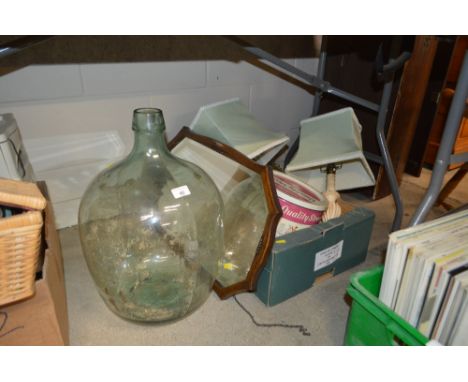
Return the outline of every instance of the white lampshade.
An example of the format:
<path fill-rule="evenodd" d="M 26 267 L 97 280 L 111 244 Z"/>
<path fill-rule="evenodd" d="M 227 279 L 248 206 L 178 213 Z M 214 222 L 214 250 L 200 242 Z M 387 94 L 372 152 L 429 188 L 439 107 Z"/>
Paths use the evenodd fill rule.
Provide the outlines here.
<path fill-rule="evenodd" d="M 258 123 L 247 107 L 241 103 L 239 99 L 236 98 L 200 107 L 198 112 L 190 127 L 195 133 L 206 136 L 219 141 L 233 147 L 251 159 L 255 160 L 261 164 L 266 164 L 288 143 L 289 137 L 284 134 L 271 131 L 267 129 Z"/>
<path fill-rule="evenodd" d="M 375 178 L 363 154 L 361 135 L 362 128 L 352 108 L 345 108 L 336 111 L 321 115 L 301 121 L 301 127 L 298 151 L 286 168 L 286 172 L 290 172 L 315 188 L 324 191 L 326 187 L 326 174 L 322 170 L 329 164 L 342 165 L 336 172 L 336 190 L 345 190 L 375 185 Z"/>

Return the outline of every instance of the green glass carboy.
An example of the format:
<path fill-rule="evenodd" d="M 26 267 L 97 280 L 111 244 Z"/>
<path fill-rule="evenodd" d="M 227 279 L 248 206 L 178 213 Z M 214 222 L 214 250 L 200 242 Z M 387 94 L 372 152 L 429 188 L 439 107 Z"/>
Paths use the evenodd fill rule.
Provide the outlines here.
<path fill-rule="evenodd" d="M 172 155 L 167 148 L 164 136 L 165 125 L 162 110 L 145 108 L 134 110 L 132 127 L 135 139 L 132 151 L 126 158 L 100 173 L 89 185 L 81 201 L 79 212 L 79 230 L 82 247 L 89 270 L 100 294 L 109 308 L 121 317 L 132 320 L 150 322 L 166 322 L 179 319 L 189 314 L 202 305 L 209 295 L 217 275 L 218 263 L 223 254 L 223 206 L 221 197 L 211 178 L 197 166 Z"/>

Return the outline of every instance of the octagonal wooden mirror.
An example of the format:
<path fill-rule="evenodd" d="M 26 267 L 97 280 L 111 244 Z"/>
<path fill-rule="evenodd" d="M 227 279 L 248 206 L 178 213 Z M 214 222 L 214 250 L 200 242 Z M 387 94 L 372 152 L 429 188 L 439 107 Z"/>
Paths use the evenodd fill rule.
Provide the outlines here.
<path fill-rule="evenodd" d="M 257 279 L 267 260 L 274 242 L 276 227 L 281 216 L 281 211 L 275 190 L 271 168 L 258 164 L 230 146 L 204 136 L 193 133 L 189 128 L 184 127 L 168 145 L 172 153 L 182 159 L 192 162 L 204 170 L 213 180 L 219 190 L 225 206 L 224 223 L 224 252 L 223 257 L 219 264 L 218 274 L 213 288 L 220 298 L 224 299 L 242 292 L 255 290 Z"/>

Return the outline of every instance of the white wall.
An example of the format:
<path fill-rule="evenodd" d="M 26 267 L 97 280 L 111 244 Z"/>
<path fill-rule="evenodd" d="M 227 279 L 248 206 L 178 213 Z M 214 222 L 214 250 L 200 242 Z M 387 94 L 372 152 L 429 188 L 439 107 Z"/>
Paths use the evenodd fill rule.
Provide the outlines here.
<path fill-rule="evenodd" d="M 133 109 L 140 107 L 157 107 L 163 110 L 166 122 L 168 138 L 172 138 L 182 126 L 190 124 L 200 106 L 230 98 L 239 97 L 263 125 L 272 130 L 286 132 L 292 139 L 297 136 L 299 121 L 310 116 L 314 97 L 304 90 L 245 62 L 235 63 L 224 61 L 192 61 L 188 62 L 172 62 L 113 64 L 55 65 L 31 66 L 0 77 L 0 113 L 12 112 L 15 116 L 37 177 L 47 181 L 56 210 L 56 214 L 60 215 L 60 203 L 70 205 L 69 201 L 74 200 L 63 217 L 57 218 L 59 227 L 74 224 L 76 217 L 70 218 L 65 215 L 75 215 L 80 196 L 89 181 L 103 165 L 102 160 L 112 161 L 114 157 L 130 150 L 132 143 L 131 121 Z M 91 141 L 96 137 L 108 137 L 116 143 L 103 153 L 101 144 L 95 158 L 92 149 L 72 146 Z M 316 73 L 317 59 L 298 59 L 286 60 L 290 63 L 312 74 Z M 86 169 L 81 168 L 80 155 L 85 156 L 88 163 Z M 68 149 L 76 154 L 72 156 L 63 155 Z M 80 169 L 75 173 L 71 170 L 74 166 Z"/>

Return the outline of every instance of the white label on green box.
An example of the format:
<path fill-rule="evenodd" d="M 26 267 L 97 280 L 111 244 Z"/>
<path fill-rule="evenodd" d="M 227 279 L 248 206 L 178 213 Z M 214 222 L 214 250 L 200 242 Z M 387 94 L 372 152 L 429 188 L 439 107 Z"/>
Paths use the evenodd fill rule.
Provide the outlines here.
<path fill-rule="evenodd" d="M 331 264 L 341 257 L 342 253 L 343 243 L 343 239 L 341 241 L 334 245 L 316 253 L 315 260 L 314 271 L 321 269 Z"/>

